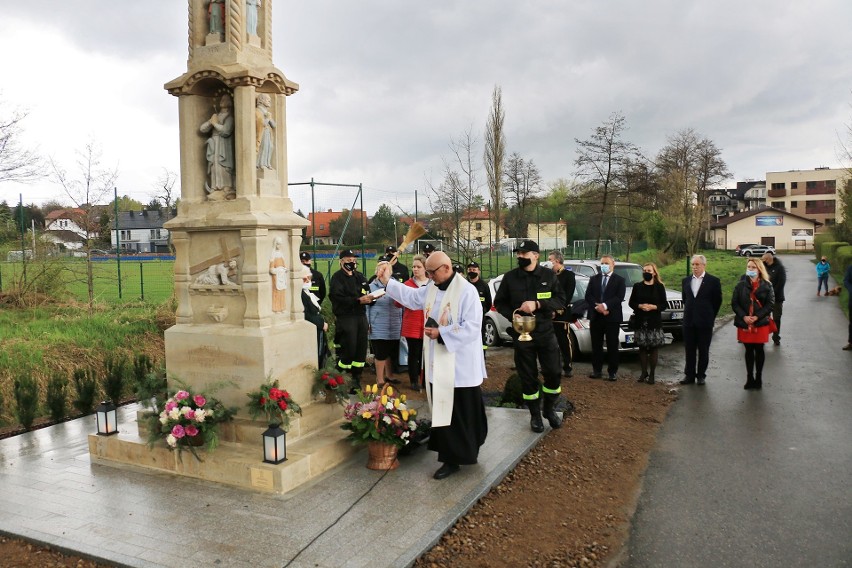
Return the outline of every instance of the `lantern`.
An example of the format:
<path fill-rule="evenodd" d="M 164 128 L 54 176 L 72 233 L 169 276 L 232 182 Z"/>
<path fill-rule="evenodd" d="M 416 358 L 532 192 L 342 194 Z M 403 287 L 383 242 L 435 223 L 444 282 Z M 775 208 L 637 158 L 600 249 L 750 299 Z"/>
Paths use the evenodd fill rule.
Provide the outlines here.
<path fill-rule="evenodd" d="M 106 436 L 118 433 L 117 426 L 117 413 L 116 406 L 110 401 L 102 401 L 96 409 L 97 434 Z"/>
<path fill-rule="evenodd" d="M 286 460 L 286 431 L 280 428 L 279 423 L 269 424 L 269 428 L 262 434 L 263 438 L 264 458 L 264 463 L 279 464 Z"/>

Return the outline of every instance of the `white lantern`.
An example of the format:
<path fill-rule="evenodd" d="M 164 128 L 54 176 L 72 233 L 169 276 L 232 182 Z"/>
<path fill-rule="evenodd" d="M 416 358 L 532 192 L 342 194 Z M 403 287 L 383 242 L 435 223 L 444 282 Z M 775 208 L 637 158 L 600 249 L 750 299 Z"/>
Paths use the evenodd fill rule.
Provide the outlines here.
<path fill-rule="evenodd" d="M 279 464 L 286 460 L 286 431 L 280 428 L 280 424 L 270 424 L 268 429 L 263 432 L 264 463 Z"/>

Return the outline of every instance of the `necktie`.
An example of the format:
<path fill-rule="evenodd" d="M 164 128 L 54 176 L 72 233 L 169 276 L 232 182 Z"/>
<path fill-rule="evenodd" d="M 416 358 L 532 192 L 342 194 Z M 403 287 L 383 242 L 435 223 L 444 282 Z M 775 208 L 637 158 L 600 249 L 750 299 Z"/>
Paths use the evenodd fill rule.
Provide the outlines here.
<path fill-rule="evenodd" d="M 608 282 L 608 276 L 604 275 L 602 282 L 601 291 L 601 300 L 603 300 L 604 296 L 604 292 Z"/>

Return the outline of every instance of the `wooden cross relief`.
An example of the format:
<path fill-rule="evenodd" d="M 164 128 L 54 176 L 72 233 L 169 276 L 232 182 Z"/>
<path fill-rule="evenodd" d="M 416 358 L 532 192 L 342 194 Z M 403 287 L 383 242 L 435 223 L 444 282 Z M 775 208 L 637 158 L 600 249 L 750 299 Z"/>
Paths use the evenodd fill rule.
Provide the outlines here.
<path fill-rule="evenodd" d="M 238 248 L 228 248 L 224 237 L 220 237 L 219 241 L 221 253 L 200 263 L 190 267 L 190 274 L 193 275 L 197 274 L 211 266 L 222 263 L 226 263 L 233 259 L 240 256 L 241 250 Z"/>

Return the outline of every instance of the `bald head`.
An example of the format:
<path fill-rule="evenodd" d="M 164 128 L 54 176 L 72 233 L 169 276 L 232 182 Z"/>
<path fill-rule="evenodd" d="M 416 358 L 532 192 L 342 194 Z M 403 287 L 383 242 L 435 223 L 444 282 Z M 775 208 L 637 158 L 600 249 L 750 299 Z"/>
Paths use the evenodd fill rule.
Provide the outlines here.
<path fill-rule="evenodd" d="M 442 251 L 434 251 L 426 260 L 426 272 L 431 275 L 432 280 L 437 284 L 443 283 L 453 275 L 452 267 L 452 263 L 448 255 Z"/>
<path fill-rule="evenodd" d="M 766 264 L 771 266 L 772 265 L 774 261 L 774 257 L 771 253 L 767 252 L 762 255 L 762 261 Z"/>

